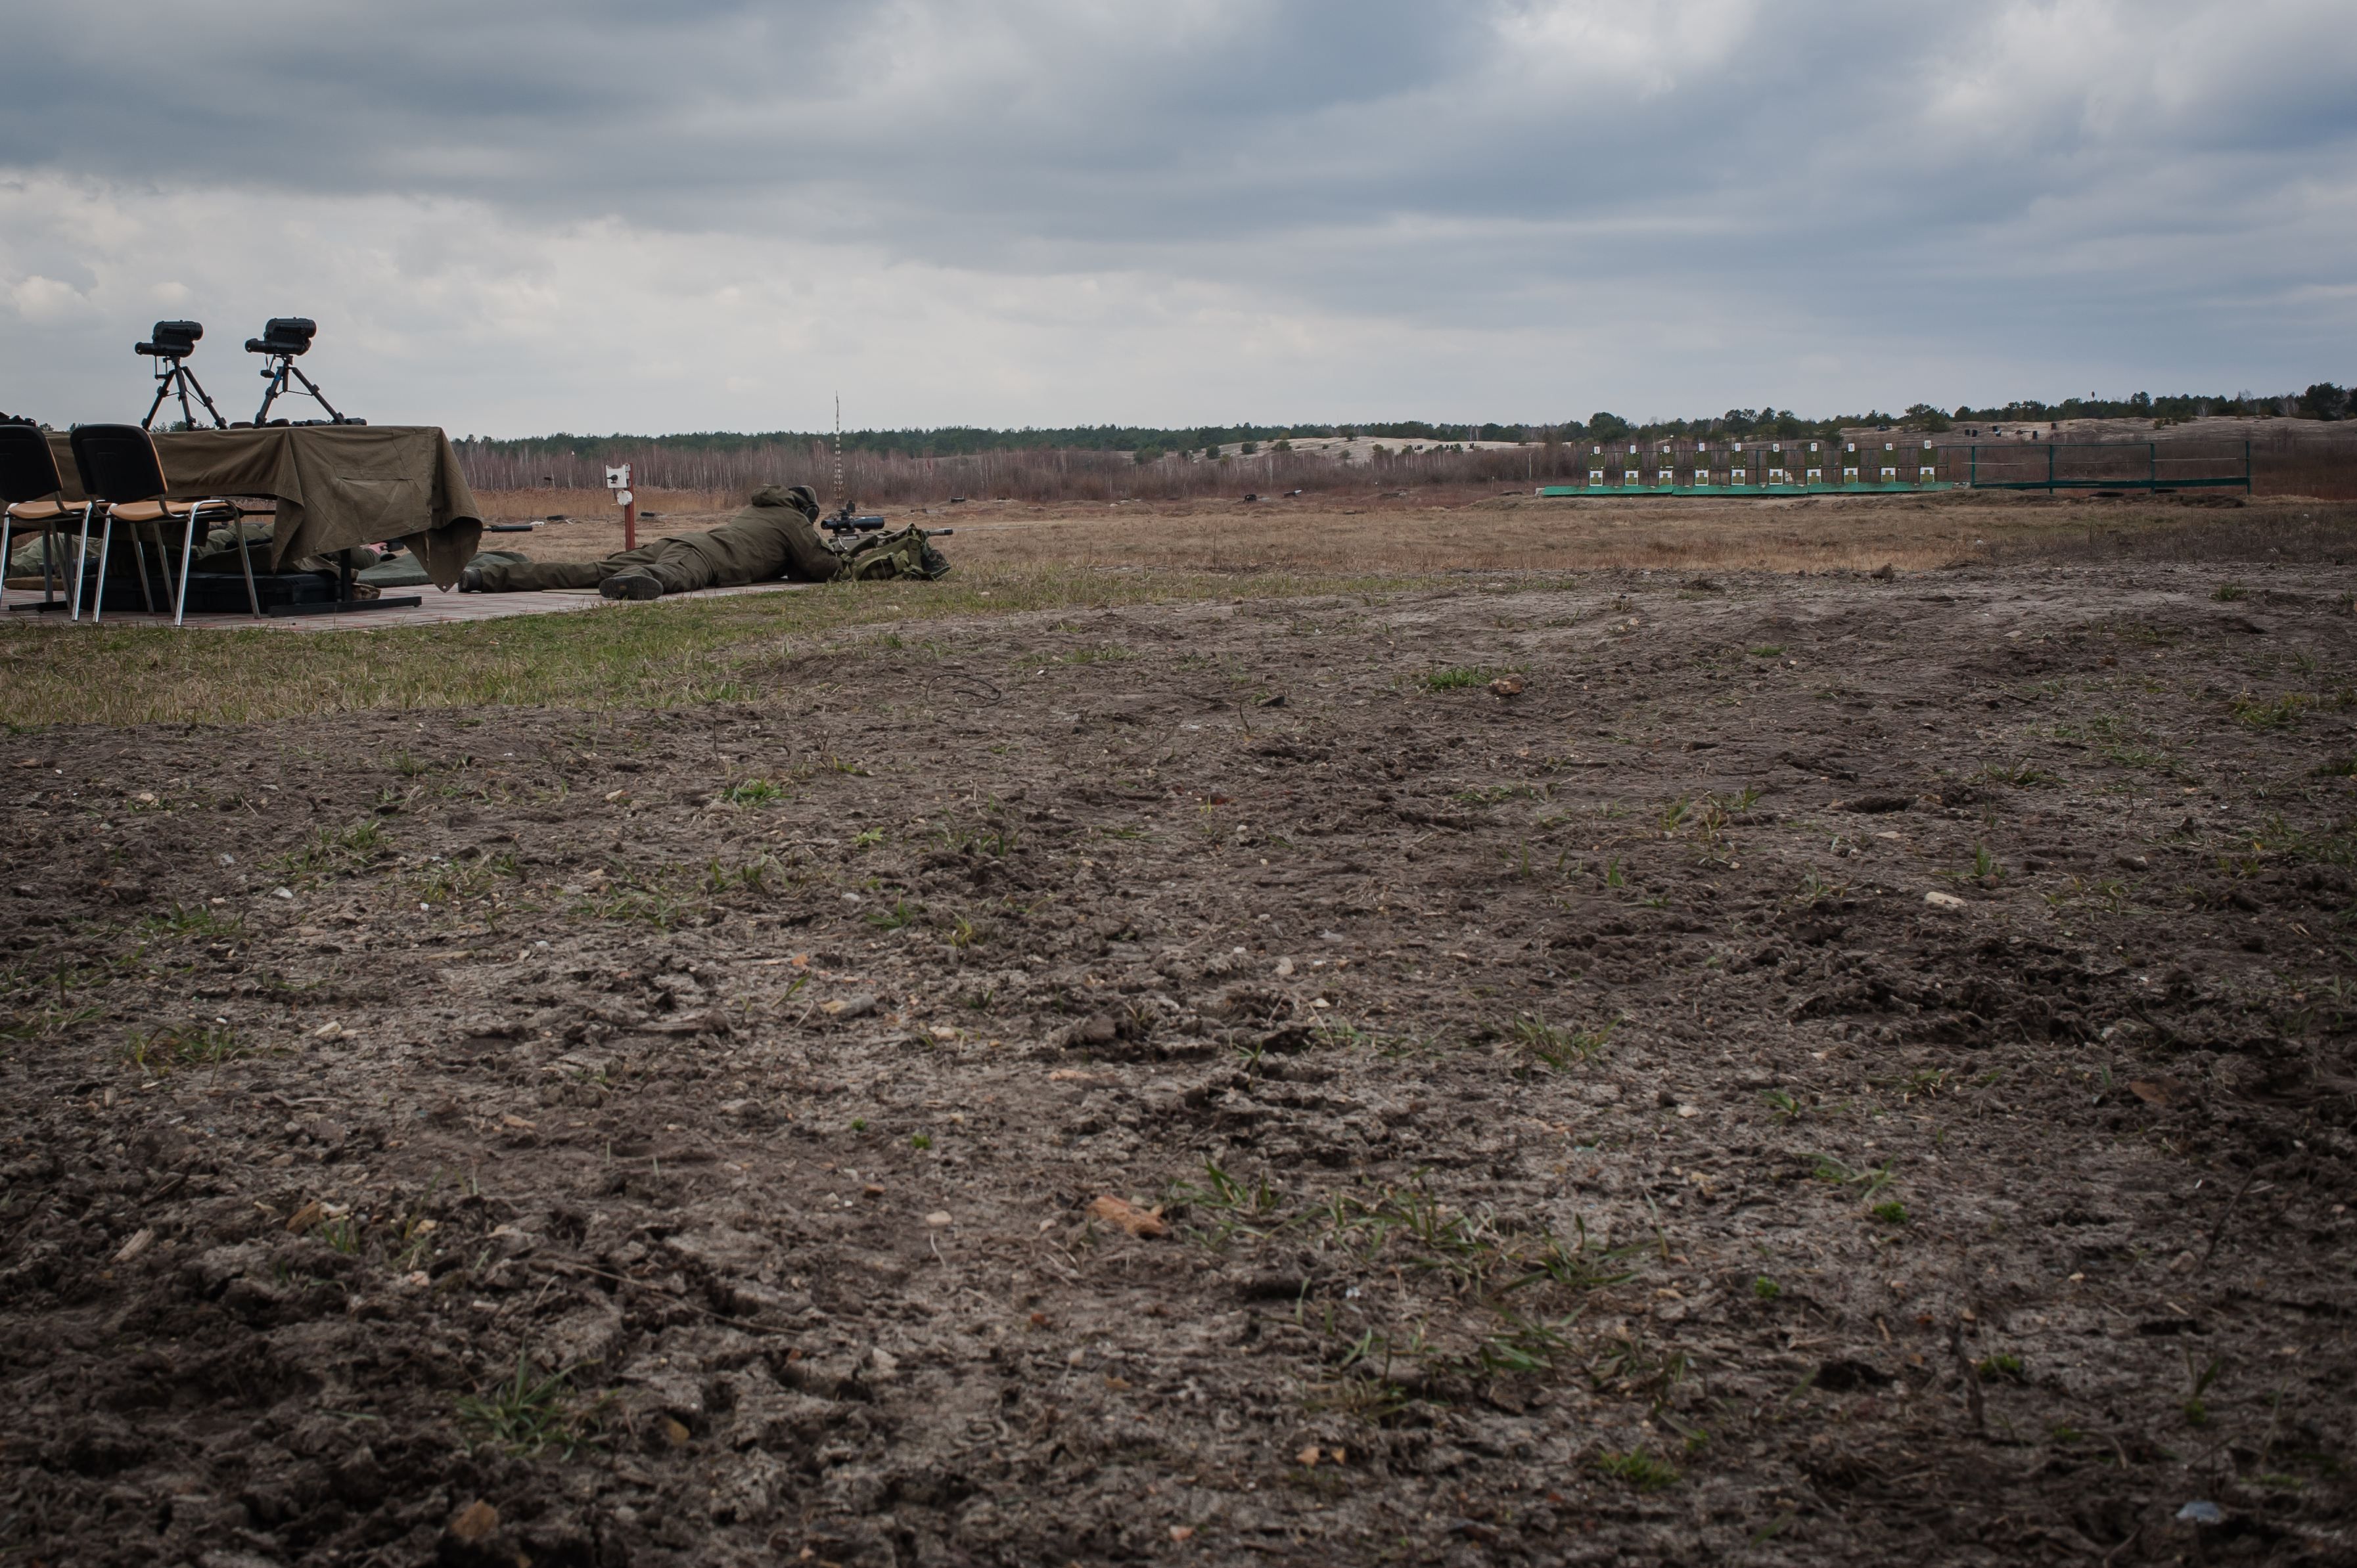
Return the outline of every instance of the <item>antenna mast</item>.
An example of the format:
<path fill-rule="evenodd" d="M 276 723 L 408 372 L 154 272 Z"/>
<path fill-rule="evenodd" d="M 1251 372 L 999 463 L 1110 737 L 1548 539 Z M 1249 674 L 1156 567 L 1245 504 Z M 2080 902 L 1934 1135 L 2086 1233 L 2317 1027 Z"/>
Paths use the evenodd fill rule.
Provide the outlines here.
<path fill-rule="evenodd" d="M 839 392 L 834 396 L 834 496 L 839 510 L 848 510 L 848 505 L 845 496 L 842 454 L 842 431 Z"/>

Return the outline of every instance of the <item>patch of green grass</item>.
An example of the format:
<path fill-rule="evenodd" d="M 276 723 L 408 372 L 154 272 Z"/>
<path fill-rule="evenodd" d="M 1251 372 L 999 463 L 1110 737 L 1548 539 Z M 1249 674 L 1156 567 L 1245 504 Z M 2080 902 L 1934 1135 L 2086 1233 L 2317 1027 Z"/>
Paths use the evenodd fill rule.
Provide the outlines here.
<path fill-rule="evenodd" d="M 914 1150 L 921 1152 L 931 1150 L 933 1146 L 933 1141 L 930 1134 L 920 1132 L 910 1135 L 909 1142 L 910 1147 Z"/>
<path fill-rule="evenodd" d="M 1498 786 L 1465 789 L 1454 792 L 1449 798 L 1455 803 L 1480 807 L 1495 806 L 1515 799 L 1539 799 L 1542 791 L 1528 786 Z"/>
<path fill-rule="evenodd" d="M 2315 699 L 2306 694 L 2294 693 L 2282 694 L 2270 700 L 2240 695 L 2233 699 L 2230 708 L 2237 721 L 2248 727 L 2263 731 L 2287 729 L 2295 725 L 2307 708 L 2313 704 Z"/>
<path fill-rule="evenodd" d="M 1755 1278 L 1752 1287 L 1752 1292 L 1756 1299 L 1766 1303 L 1781 1298 L 1781 1289 L 1778 1282 L 1769 1276 L 1761 1275 Z"/>
<path fill-rule="evenodd" d="M 1558 1071 L 1592 1061 L 1601 1055 L 1619 1020 L 1610 1021 L 1595 1029 L 1549 1024 L 1534 1014 L 1517 1017 L 1511 1026 L 1511 1036 L 1525 1052 Z"/>
<path fill-rule="evenodd" d="M 2024 762 L 2018 762 L 2009 768 L 1998 765 L 1990 765 L 1983 769 L 1980 777 L 1984 781 L 2018 788 L 2036 788 L 2054 785 L 2061 782 L 2060 777 Z"/>
<path fill-rule="evenodd" d="M 666 599 L 626 616 L 533 616 L 437 627 L 384 627 L 361 639 L 320 639 L 290 666 L 281 637 L 270 630 L 228 630 L 194 639 L 165 628 L 109 626 L 91 637 L 60 640 L 15 617 L 0 629 L 0 655 L 12 672 L 0 690 L 0 723 L 30 727 L 60 724 L 253 723 L 321 714 L 514 706 L 595 709 L 674 709 L 774 691 L 803 650 L 849 628 L 897 623 L 1244 597 L 1286 598 L 1329 593 L 1384 596 L 1416 585 L 1410 575 L 1101 571 L 1082 566 L 961 564 L 955 576 L 937 582 L 827 583 L 796 593 Z M 414 756 L 393 763 L 414 778 L 439 766 Z"/>
<path fill-rule="evenodd" d="M 1894 1179 L 1889 1164 L 1872 1171 L 1859 1171 L 1831 1156 L 1821 1155 L 1815 1157 L 1812 1173 L 1813 1178 L 1835 1185 L 1861 1187 L 1863 1197 L 1870 1198 Z"/>
<path fill-rule="evenodd" d="M 869 1125 L 867 1119 L 861 1117 L 852 1119 L 848 1125 L 851 1132 L 856 1133 L 864 1133 Z"/>
<path fill-rule="evenodd" d="M 150 917 L 145 923 L 148 929 L 159 935 L 209 939 L 235 939 L 243 935 L 242 918 L 202 905 L 191 906 L 176 906 L 168 912 Z"/>
<path fill-rule="evenodd" d="M 888 931 L 901 929 L 914 923 L 920 911 L 903 898 L 897 898 L 891 906 L 869 912 L 866 918 L 866 923 L 879 929 Z"/>
<path fill-rule="evenodd" d="M 214 1068 L 254 1054 L 253 1048 L 238 1041 L 233 1026 L 217 1023 L 195 1024 L 132 1035 L 124 1048 L 125 1058 L 142 1071 L 155 1077 L 185 1068 Z"/>
<path fill-rule="evenodd" d="M 454 905 L 492 894 L 501 880 L 520 877 L 520 868 L 512 852 L 492 856 L 440 862 L 413 879 L 415 895 L 420 902 L 428 905 Z"/>
<path fill-rule="evenodd" d="M 600 920 L 621 922 L 641 922 L 661 930 L 677 929 L 698 917 L 707 906 L 673 892 L 659 881 L 620 883 L 605 887 L 576 906 L 578 912 Z"/>
<path fill-rule="evenodd" d="M 593 1412 L 581 1410 L 562 1370 L 537 1377 L 520 1354 L 513 1375 L 481 1395 L 461 1395 L 457 1402 L 457 1419 L 470 1435 L 470 1445 L 495 1448 L 514 1456 L 530 1457 L 554 1447 L 567 1458 L 579 1448 L 594 1444 L 597 1426 Z"/>
<path fill-rule="evenodd" d="M 1974 859 L 1970 869 L 1953 871 L 1942 871 L 1939 875 L 1953 881 L 1971 881 L 1992 885 L 2004 879 L 2007 874 L 2007 869 L 1985 844 L 1976 843 L 1974 847 Z"/>
<path fill-rule="evenodd" d="M 1983 1382 L 2002 1380 L 2018 1382 L 2026 1380 L 2025 1366 L 2021 1357 L 2009 1353 L 1996 1353 L 1973 1364 L 1975 1376 Z"/>
<path fill-rule="evenodd" d="M 316 879 L 361 870 L 390 853 L 389 837 L 381 823 L 371 818 L 341 829 L 321 829 L 315 832 L 305 848 L 278 857 L 268 864 L 282 875 Z"/>
<path fill-rule="evenodd" d="M 761 852 L 735 865 L 725 865 L 716 856 L 708 861 L 702 886 L 705 892 L 717 896 L 736 888 L 755 892 L 766 891 L 769 878 L 780 870 L 779 863 L 770 854 Z"/>
<path fill-rule="evenodd" d="M 1134 650 L 1123 645 L 1107 643 L 1079 648 L 1056 656 L 1052 662 L 1070 665 L 1084 665 L 1125 662 L 1135 660 L 1138 656 Z"/>
<path fill-rule="evenodd" d="M 1868 1211 L 1877 1221 L 1898 1227 L 1904 1227 L 1909 1221 L 1909 1215 L 1904 1204 L 1895 1200 L 1889 1200 L 1874 1205 Z"/>
<path fill-rule="evenodd" d="M 1783 655 L 1786 650 L 1785 645 L 1762 645 L 1749 648 L 1748 651 L 1752 658 L 1771 659 Z"/>
<path fill-rule="evenodd" d="M 1553 1371 L 1568 1358 L 1572 1348 L 1567 1333 L 1568 1320 L 1562 1326 L 1523 1320 L 1512 1313 L 1501 1312 L 1502 1326 L 1479 1337 L 1471 1358 L 1473 1364 L 1485 1373 L 1538 1375 Z"/>
<path fill-rule="evenodd" d="M 1426 671 L 1417 679 L 1425 690 L 1436 692 L 1488 686 L 1490 682 L 1508 672 L 1504 669 L 1482 666 L 1448 667 Z"/>
<path fill-rule="evenodd" d="M 939 835 L 944 847 L 955 853 L 977 854 L 1004 860 L 1013 854 L 1019 841 L 1018 831 L 1014 825 L 999 818 L 985 823 L 971 825 L 952 822 L 944 826 Z"/>
<path fill-rule="evenodd" d="M 2241 584 L 2229 582 L 2222 585 L 2213 591 L 2212 598 L 2220 602 L 2237 602 L 2247 598 L 2248 589 Z"/>
<path fill-rule="evenodd" d="M 758 806 L 770 803 L 784 798 L 785 791 L 768 779 L 751 779 L 736 781 L 723 790 L 721 798 L 726 801 L 742 806 Z"/>
<path fill-rule="evenodd" d="M 2312 776 L 2323 778 L 2357 778 L 2357 756 L 2330 761 L 2318 765 L 2312 771 Z"/>
<path fill-rule="evenodd" d="M 2106 760 L 2118 767 L 2158 772 L 2169 777 L 2180 777 L 2186 772 L 2183 765 L 2167 752 L 2128 744 L 2113 744 L 2103 746 L 2100 754 Z"/>
<path fill-rule="evenodd" d="M 1605 1451 L 1597 1455 L 1593 1463 L 1598 1473 L 1608 1477 L 1624 1482 L 1641 1491 L 1661 1490 L 1676 1484 L 1682 1474 L 1674 1465 L 1639 1451 L 1624 1452 Z"/>
<path fill-rule="evenodd" d="M 1169 1204 L 1209 1210 L 1227 1217 L 1222 1235 L 1246 1221 L 1261 1223 L 1276 1214 L 1280 1198 L 1264 1177 L 1248 1184 L 1231 1176 L 1214 1161 L 1207 1158 L 1204 1163 L 1205 1179 L 1201 1184 L 1173 1182 L 1165 1194 Z"/>

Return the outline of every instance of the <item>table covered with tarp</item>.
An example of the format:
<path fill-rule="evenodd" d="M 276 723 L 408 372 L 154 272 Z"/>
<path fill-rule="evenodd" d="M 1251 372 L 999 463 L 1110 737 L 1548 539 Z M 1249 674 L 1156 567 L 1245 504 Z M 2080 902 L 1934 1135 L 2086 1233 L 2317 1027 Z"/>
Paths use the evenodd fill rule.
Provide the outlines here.
<path fill-rule="evenodd" d="M 272 570 L 363 544 L 397 539 L 413 551 L 436 586 L 450 588 L 478 548 L 483 528 L 477 506 L 447 435 L 438 427 L 324 424 L 159 433 L 154 437 L 172 499 L 269 497 L 277 504 L 269 553 Z M 50 436 L 69 501 L 82 501 L 67 434 Z"/>

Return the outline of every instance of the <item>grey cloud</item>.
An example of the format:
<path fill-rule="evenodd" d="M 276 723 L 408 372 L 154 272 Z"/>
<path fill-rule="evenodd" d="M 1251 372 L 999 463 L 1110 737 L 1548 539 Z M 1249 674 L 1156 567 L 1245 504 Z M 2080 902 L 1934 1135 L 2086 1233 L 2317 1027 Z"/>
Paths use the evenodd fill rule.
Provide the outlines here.
<path fill-rule="evenodd" d="M 1779 366 L 1807 342 L 1961 363 L 2008 344 L 2110 364 L 2214 364 L 2244 343 L 2267 364 L 2352 349 L 2346 296 L 2322 295 L 2357 239 L 2345 193 L 2357 140 L 2357 44 L 2331 0 L 2003 0 L 1971 7 L 1895 6 L 1861 0 L 1492 0 L 1448 8 L 1389 0 L 1181 0 L 1152 8 L 1088 0 L 620 4 L 315 4 L 237 0 L 196 8 L 88 0 L 16 16 L 0 70 L 0 171 L 113 190 L 235 195 L 241 214 L 361 199 L 462 201 L 551 237 L 604 222 L 674 240 L 679 270 L 773 240 L 792 266 L 960 268 L 1015 280 L 1102 275 L 1139 294 L 1198 285 L 1265 309 L 1428 333 L 1581 333 L 1652 311 L 1669 332 L 1709 317 L 1738 358 Z M 0 284 L 37 277 L 94 298 L 108 268 L 87 248 L 47 231 L 0 236 Z M 381 207 L 393 275 L 459 287 L 463 226 L 403 222 Z M 20 308 L 13 342 L 62 331 L 73 304 L 38 291 L 38 321 Z M 529 288 L 539 263 L 518 252 L 499 287 Z M 2266 302 L 2309 299 L 2300 320 Z"/>

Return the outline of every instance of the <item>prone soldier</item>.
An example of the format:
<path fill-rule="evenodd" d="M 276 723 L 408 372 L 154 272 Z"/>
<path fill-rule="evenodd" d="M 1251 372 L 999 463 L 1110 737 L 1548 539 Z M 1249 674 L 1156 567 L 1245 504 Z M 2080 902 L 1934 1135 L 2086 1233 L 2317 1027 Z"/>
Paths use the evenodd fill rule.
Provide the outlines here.
<path fill-rule="evenodd" d="M 595 587 L 607 598 L 643 601 L 712 586 L 732 586 L 787 578 L 829 582 L 842 572 L 845 561 L 821 538 L 817 526 L 820 509 L 809 486 L 770 486 L 758 489 L 728 521 L 711 532 L 667 538 L 591 563 L 522 563 L 468 565 L 458 584 L 462 592 L 491 593 Z"/>

